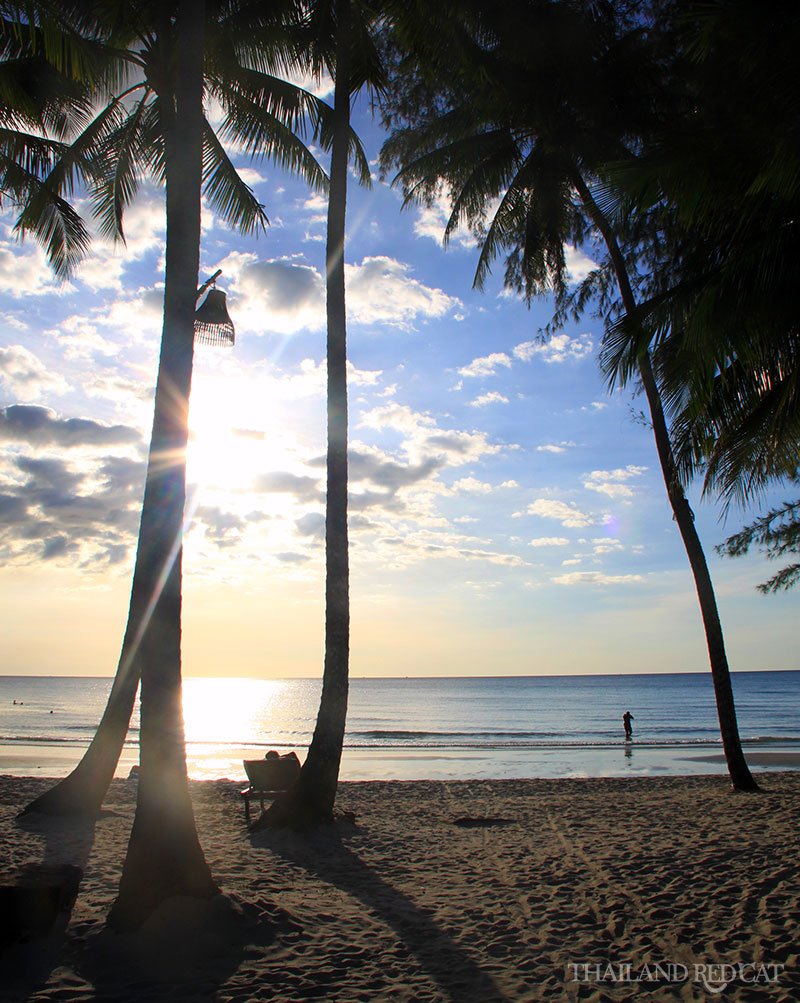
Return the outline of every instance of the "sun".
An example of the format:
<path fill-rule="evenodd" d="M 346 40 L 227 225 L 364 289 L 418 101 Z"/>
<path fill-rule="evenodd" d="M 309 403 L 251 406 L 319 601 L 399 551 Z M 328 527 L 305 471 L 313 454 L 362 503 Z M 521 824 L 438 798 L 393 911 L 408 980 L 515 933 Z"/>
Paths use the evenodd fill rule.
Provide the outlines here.
<path fill-rule="evenodd" d="M 196 374 L 193 384 L 189 413 L 189 440 L 187 454 L 187 479 L 204 490 L 222 489 L 239 493 L 246 492 L 258 472 L 279 468 L 285 462 L 283 438 L 276 436 L 268 430 L 277 427 L 273 407 L 265 387 L 256 388 L 237 372 L 207 371 Z"/>

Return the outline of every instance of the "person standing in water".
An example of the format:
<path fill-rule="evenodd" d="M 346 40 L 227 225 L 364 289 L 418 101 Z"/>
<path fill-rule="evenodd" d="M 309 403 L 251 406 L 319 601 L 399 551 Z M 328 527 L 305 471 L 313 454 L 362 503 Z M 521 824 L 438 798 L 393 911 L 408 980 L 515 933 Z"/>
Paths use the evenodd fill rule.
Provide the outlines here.
<path fill-rule="evenodd" d="M 627 710 L 622 716 L 625 734 L 625 741 L 630 741 L 632 738 L 632 727 L 631 723 L 634 719 L 632 714 Z"/>

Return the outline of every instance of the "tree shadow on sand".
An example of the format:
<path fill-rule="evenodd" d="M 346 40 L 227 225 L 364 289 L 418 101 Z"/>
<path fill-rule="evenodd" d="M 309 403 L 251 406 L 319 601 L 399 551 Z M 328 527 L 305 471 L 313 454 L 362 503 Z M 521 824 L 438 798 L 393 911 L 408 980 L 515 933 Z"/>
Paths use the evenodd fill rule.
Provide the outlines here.
<path fill-rule="evenodd" d="M 38 901 L 21 906 L 19 938 L 7 944 L 0 957 L 0 978 L 9 999 L 24 999 L 46 984 L 55 968 L 62 964 L 68 938 L 68 928 L 76 895 L 80 893 L 80 884 L 94 844 L 96 824 L 100 815 L 87 816 L 48 816 L 34 813 L 15 820 L 16 825 L 44 841 L 44 853 L 41 861 L 28 860 L 18 869 L 17 882 L 23 886 L 53 886 L 61 883 L 60 895 L 37 895 Z M 17 920 L 6 915 L 5 920 L 11 927 Z M 42 915 L 51 911 L 53 915 Z"/>
<path fill-rule="evenodd" d="M 247 981 L 237 986 L 236 974 L 246 957 L 262 954 L 280 941 L 290 941 L 300 936 L 300 926 L 284 909 L 260 902 L 243 902 L 234 897 L 220 894 L 208 900 L 179 897 L 166 900 L 136 933 L 118 934 L 107 929 L 89 938 L 73 953 L 74 970 L 94 989 L 96 999 L 149 1001 L 170 999 L 170 1003 L 202 1003 L 219 1000 L 220 986 L 225 985 L 225 999 L 233 1001 L 253 1000 L 253 986 Z"/>
<path fill-rule="evenodd" d="M 15 823 L 45 843 L 42 861 L 25 861 L 30 867 L 45 872 L 70 864 L 85 874 L 77 895 L 92 903 L 91 909 L 71 918 L 69 909 L 63 912 L 48 935 L 29 938 L 0 952 L 0 1001 L 24 1000 L 38 993 L 49 993 L 60 999 L 134 1000 L 138 1003 L 169 999 L 171 1003 L 203 1003 L 218 999 L 219 987 L 226 983 L 226 999 L 243 1002 L 253 1000 L 253 987 L 245 981 L 238 988 L 236 974 L 246 957 L 273 949 L 277 941 L 287 948 L 302 935 L 300 924 L 281 908 L 260 900 L 241 902 L 233 896 L 218 895 L 210 900 L 175 898 L 166 901 L 137 932 L 119 936 L 103 926 L 114 889 L 107 886 L 108 874 L 94 871 L 90 861 L 97 823 L 116 812 L 104 811 L 90 817 L 47 816 L 31 813 Z M 55 978 L 60 986 L 47 985 Z"/>
<path fill-rule="evenodd" d="M 392 929 L 421 967 L 437 984 L 443 995 L 456 1003 L 462 1003 L 466 999 L 479 999 L 484 1003 L 508 1000 L 488 972 L 484 971 L 469 952 L 436 922 L 428 910 L 391 885 L 343 843 L 340 822 L 305 834 L 287 830 L 263 830 L 251 835 L 251 844 L 257 849 L 267 848 L 290 864 L 301 868 L 358 900 Z"/>

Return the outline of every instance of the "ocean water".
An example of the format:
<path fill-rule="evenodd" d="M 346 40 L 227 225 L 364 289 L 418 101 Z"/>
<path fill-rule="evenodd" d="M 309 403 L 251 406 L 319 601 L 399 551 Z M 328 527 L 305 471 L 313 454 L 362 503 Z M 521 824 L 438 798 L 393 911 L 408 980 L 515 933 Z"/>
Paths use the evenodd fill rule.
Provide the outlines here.
<path fill-rule="evenodd" d="M 342 776 L 347 779 L 463 779 L 476 777 L 579 776 L 712 772 L 724 770 L 711 680 L 708 674 L 662 674 L 658 675 L 449 678 L 352 679 Z M 190 678 L 184 681 L 184 710 L 189 774 L 197 778 L 223 777 L 243 778 L 242 759 L 261 757 L 267 749 L 296 750 L 301 757 L 311 737 L 319 701 L 320 681 Z M 110 691 L 110 679 L 0 676 L 0 773 L 62 775 L 75 764 L 92 737 Z M 792 754 L 800 758 L 800 671 L 734 673 L 734 687 L 740 730 L 747 754 L 765 766 L 790 765 Z M 118 773 L 123 776 L 138 758 L 138 707 Z M 634 715 L 634 742 L 624 743 L 621 716 L 626 709 Z"/>

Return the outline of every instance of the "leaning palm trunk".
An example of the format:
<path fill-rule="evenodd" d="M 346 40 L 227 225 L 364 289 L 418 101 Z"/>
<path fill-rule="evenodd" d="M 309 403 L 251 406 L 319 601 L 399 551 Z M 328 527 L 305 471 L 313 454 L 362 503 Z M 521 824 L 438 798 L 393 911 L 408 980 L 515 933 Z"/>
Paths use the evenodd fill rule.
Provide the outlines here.
<path fill-rule="evenodd" d="M 349 61 L 349 0 L 337 2 L 336 71 L 334 106 L 335 125 L 332 145 L 326 250 L 328 425 L 326 521 L 326 580 L 325 657 L 321 698 L 315 730 L 299 779 L 288 792 L 273 803 L 257 825 L 304 827 L 332 820 L 345 732 L 348 692 L 349 658 L 349 570 L 347 504 L 348 477 L 347 446 L 346 316 L 344 258 L 347 177 L 350 122 Z"/>
<path fill-rule="evenodd" d="M 115 772 L 127 733 L 141 674 L 141 650 L 155 607 L 155 602 L 174 557 L 172 544 L 165 547 L 164 540 L 174 540 L 169 511 L 160 503 L 165 488 L 159 484 L 158 471 L 164 464 L 164 447 L 156 440 L 161 431 L 154 424 L 128 616 L 119 664 L 106 707 L 92 742 L 77 767 L 65 778 L 26 807 L 21 814 L 36 812 L 48 814 L 91 814 L 99 810 Z M 156 398 L 164 397 L 164 379 L 160 371 Z"/>
<path fill-rule="evenodd" d="M 185 453 L 188 436 L 188 405 L 193 359 L 195 302 L 199 265 L 202 114 L 202 73 L 205 6 L 202 0 L 181 0 L 176 27 L 181 40 L 174 82 L 163 94 L 167 224 L 164 319 L 151 452 L 144 502 L 163 508 L 162 536 L 154 550 L 171 556 L 164 569 L 163 586 L 156 592 L 137 654 L 141 675 L 140 772 L 136 812 L 116 903 L 108 920 L 115 929 L 137 928 L 163 900 L 174 895 L 211 896 L 217 891 L 198 840 L 187 781 L 181 694 L 181 615 L 182 537 L 185 497 Z"/>
<path fill-rule="evenodd" d="M 638 368 L 650 410 L 657 452 L 671 508 L 683 542 L 694 580 L 704 627 L 724 754 L 732 784 L 737 791 L 759 790 L 744 757 L 739 734 L 730 673 L 713 585 L 701 542 L 694 523 L 694 515 L 680 482 L 658 387 L 652 368 L 649 352 L 645 350 L 638 359 Z M 634 319 L 637 307 L 625 262 L 612 228 L 597 205 L 583 179 L 578 175 L 573 180 L 586 210 L 602 236 L 610 255 L 626 316 Z"/>

